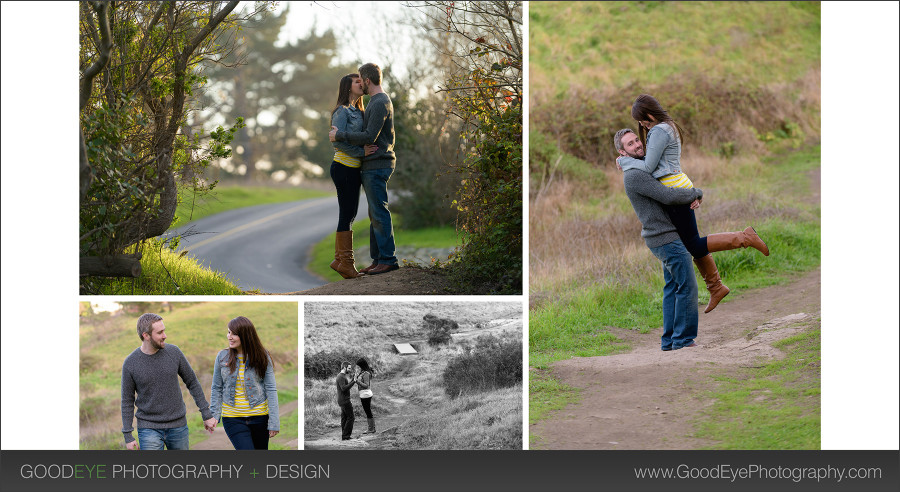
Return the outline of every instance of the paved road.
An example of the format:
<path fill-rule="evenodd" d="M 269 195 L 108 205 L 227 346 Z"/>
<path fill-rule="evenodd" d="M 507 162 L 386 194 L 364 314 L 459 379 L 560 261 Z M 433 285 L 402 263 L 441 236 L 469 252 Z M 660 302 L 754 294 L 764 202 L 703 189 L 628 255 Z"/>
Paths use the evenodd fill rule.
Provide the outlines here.
<path fill-rule="evenodd" d="M 281 293 L 309 289 L 323 285 L 327 282 L 306 271 L 310 247 L 336 229 L 338 207 L 336 197 L 323 198 L 235 209 L 197 220 L 167 234 L 186 234 L 179 246 L 179 251 L 186 250 L 203 265 L 225 273 L 230 280 L 244 290 L 257 289 L 265 293 Z M 367 217 L 367 210 L 365 200 L 361 198 L 358 218 Z"/>

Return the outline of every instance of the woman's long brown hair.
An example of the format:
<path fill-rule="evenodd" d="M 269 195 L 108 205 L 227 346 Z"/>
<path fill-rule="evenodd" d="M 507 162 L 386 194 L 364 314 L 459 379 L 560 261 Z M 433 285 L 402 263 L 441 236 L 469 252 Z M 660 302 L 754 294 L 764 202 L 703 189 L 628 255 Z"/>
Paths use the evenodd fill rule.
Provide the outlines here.
<path fill-rule="evenodd" d="M 332 112 L 332 116 L 336 110 L 342 106 L 347 106 L 351 105 L 350 98 L 350 90 L 354 79 L 359 78 L 359 74 L 353 73 L 344 76 L 339 83 L 339 90 L 336 105 Z M 361 111 L 364 111 L 363 97 L 359 97 L 353 105 Z"/>
<path fill-rule="evenodd" d="M 671 118 L 667 112 L 654 97 L 646 94 L 642 94 L 637 97 L 632 106 L 631 115 L 637 121 L 650 121 L 650 115 L 659 123 L 667 123 L 675 128 L 683 146 L 684 142 L 681 127 Z M 638 127 L 638 136 L 646 149 L 647 139 L 648 130 L 639 124 Z"/>
<path fill-rule="evenodd" d="M 270 360 L 274 369 L 274 362 L 269 355 L 268 351 L 263 347 L 253 323 L 247 318 L 243 316 L 239 316 L 228 322 L 228 330 L 237 337 L 239 337 L 244 359 L 245 366 L 253 368 L 261 379 L 264 377 Z M 237 350 L 229 348 L 228 368 L 233 372 L 237 369 Z"/>

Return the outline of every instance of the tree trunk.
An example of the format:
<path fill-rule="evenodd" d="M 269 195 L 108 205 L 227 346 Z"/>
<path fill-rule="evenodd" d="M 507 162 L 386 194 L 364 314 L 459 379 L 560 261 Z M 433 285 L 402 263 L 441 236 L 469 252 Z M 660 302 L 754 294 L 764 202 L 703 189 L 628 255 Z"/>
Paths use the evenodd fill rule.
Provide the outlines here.
<path fill-rule="evenodd" d="M 142 269 L 139 256 L 131 255 L 118 255 L 118 256 L 102 258 L 102 257 L 80 257 L 80 276 L 115 277 L 131 277 L 136 278 L 141 275 Z"/>

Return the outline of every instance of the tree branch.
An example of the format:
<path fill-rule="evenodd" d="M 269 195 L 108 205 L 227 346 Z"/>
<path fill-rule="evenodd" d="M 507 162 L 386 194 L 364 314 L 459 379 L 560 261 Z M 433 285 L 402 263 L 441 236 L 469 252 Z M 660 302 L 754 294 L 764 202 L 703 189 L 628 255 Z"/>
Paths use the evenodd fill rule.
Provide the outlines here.
<path fill-rule="evenodd" d="M 79 109 L 83 109 L 86 105 L 90 97 L 94 77 L 108 64 L 112 47 L 108 16 L 108 4 L 105 2 L 90 2 L 91 6 L 98 17 L 98 21 L 101 41 L 98 47 L 99 50 L 98 57 L 92 65 L 85 70 L 81 81 L 80 102 Z"/>

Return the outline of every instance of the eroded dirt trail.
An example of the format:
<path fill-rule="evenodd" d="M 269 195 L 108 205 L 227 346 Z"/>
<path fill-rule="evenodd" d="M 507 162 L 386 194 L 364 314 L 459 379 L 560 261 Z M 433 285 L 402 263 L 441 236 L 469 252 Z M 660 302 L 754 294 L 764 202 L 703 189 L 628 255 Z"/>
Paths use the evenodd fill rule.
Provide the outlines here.
<path fill-rule="evenodd" d="M 787 284 L 740 293 L 732 291 L 730 302 L 720 304 L 712 313 L 704 314 L 701 307 L 698 347 L 665 352 L 659 349 L 660 329 L 643 335 L 624 330 L 615 330 L 616 335 L 629 341 L 634 350 L 627 353 L 610 356 L 571 359 L 557 362 L 552 367 L 553 376 L 568 385 L 582 390 L 579 401 L 556 413 L 552 417 L 531 426 L 532 449 L 693 449 L 713 443 L 691 437 L 697 412 L 712 403 L 705 395 L 712 387 L 712 375 L 743 367 L 756 367 L 782 355 L 771 343 L 799 332 L 797 324 L 818 319 L 821 311 L 820 281 L 821 273 L 817 268 Z"/>

